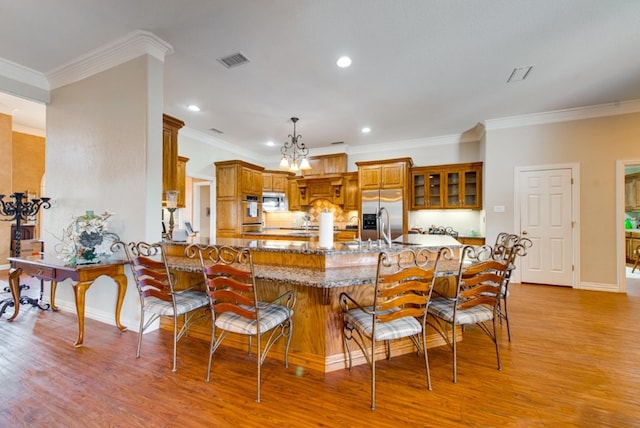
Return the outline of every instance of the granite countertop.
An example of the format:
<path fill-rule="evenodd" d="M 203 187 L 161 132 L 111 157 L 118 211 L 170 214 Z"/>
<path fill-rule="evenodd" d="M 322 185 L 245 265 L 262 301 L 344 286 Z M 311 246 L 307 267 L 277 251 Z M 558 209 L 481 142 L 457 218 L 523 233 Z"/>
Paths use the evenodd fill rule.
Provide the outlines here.
<path fill-rule="evenodd" d="M 398 238 L 407 245 L 395 243 L 390 247 L 385 246 L 381 249 L 374 245 L 369 249 L 369 242 L 361 243 L 348 243 L 336 242 L 332 248 L 322 248 L 318 242 L 275 240 L 239 239 L 217 239 L 214 245 L 222 245 L 241 248 L 246 247 L 266 252 L 292 253 L 324 255 L 361 254 L 379 253 L 381 250 L 386 251 L 397 252 L 407 249 L 451 247 L 460 249 L 463 245 L 450 236 L 442 235 L 404 235 Z M 325 270 L 287 266 L 260 265 L 256 264 L 255 269 L 256 278 L 296 285 L 321 288 L 331 288 L 358 285 L 372 284 L 375 279 L 377 265 L 361 265 L 333 268 Z M 168 263 L 172 270 L 190 272 L 200 272 L 201 268 L 199 260 L 178 256 L 167 256 Z M 457 263 L 448 263 L 452 266 L 444 266 L 443 270 L 449 274 L 457 269 Z M 189 245 L 185 243 L 172 243 L 173 245 Z"/>

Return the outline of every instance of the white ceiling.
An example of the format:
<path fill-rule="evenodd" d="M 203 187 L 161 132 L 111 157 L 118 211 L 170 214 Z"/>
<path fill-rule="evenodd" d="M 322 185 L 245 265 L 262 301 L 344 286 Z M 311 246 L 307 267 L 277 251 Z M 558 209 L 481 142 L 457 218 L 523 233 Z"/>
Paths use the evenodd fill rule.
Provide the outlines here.
<path fill-rule="evenodd" d="M 484 120 L 630 100 L 640 98 L 640 0 L 173 0 L 0 0 L 0 57 L 46 75 L 92 51 L 137 30 L 149 31 L 172 46 L 175 52 L 165 59 L 164 112 L 184 120 L 188 127 L 264 155 L 275 155 L 291 130 L 290 116 L 299 116 L 297 129 L 310 149 L 329 146 L 340 140 L 350 146 L 462 134 Z M 238 52 L 244 54 L 251 62 L 231 69 L 224 68 L 216 59 Z M 24 105 L 14 114 L 14 123 L 34 128 L 45 126 L 27 114 Z M 514 67 L 535 66 L 525 81 L 506 83 Z M 345 53 L 354 59 L 349 69 L 336 68 L 335 61 Z M 187 104 L 198 104 L 203 110 L 197 114 L 185 110 Z M 8 96 L 0 96 L 0 104 L 12 110 Z M 363 125 L 373 128 L 369 135 L 359 133 Z M 268 140 L 276 141 L 277 147 L 265 147 Z M 223 131 L 222 136 L 211 131 L 211 127 Z"/>

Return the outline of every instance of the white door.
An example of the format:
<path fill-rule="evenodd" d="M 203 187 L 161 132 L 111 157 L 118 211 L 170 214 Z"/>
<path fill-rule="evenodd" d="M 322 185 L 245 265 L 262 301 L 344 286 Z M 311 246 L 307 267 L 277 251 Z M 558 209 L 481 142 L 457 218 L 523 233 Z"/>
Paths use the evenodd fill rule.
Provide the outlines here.
<path fill-rule="evenodd" d="M 521 259 L 521 282 L 568 286 L 572 286 L 572 256 L 573 252 L 572 227 L 572 171 L 568 168 L 549 169 L 520 172 L 520 230 L 522 235 L 529 238 L 533 243 L 526 256 Z"/>

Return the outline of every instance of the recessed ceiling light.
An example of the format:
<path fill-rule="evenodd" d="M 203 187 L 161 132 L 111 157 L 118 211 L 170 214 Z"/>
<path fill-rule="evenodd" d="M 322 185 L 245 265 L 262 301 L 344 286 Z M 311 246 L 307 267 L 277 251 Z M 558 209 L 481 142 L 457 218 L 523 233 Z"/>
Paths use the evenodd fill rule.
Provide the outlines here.
<path fill-rule="evenodd" d="M 339 67 L 344 68 L 349 67 L 351 64 L 352 63 L 351 58 L 350 58 L 347 56 L 343 56 L 339 58 L 336 63 Z"/>
<path fill-rule="evenodd" d="M 275 143 L 272 141 L 268 141 L 267 140 L 266 145 L 270 147 L 275 146 Z"/>
<path fill-rule="evenodd" d="M 200 111 L 200 107 L 196 105 L 191 104 L 187 106 L 188 110 L 195 112 L 199 112 Z"/>
<path fill-rule="evenodd" d="M 371 132 L 371 128 L 367 127 L 363 127 L 361 130 L 362 133 L 366 134 Z"/>

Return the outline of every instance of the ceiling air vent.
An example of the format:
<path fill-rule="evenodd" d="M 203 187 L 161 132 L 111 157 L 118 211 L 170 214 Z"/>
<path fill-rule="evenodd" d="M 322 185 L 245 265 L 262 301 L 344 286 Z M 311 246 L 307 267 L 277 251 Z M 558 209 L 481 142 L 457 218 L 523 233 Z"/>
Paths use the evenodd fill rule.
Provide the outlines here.
<path fill-rule="evenodd" d="M 219 62 L 223 64 L 226 68 L 230 68 L 238 66 L 243 64 L 249 62 L 249 61 L 242 53 L 238 52 L 228 56 L 218 59 Z"/>

